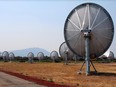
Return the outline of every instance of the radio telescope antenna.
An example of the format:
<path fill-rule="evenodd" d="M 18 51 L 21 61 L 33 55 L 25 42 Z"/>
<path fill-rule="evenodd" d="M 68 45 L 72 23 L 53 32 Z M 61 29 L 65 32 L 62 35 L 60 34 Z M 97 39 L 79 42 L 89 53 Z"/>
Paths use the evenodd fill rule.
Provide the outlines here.
<path fill-rule="evenodd" d="M 64 42 L 60 45 L 59 50 L 60 56 L 64 59 L 66 66 L 68 63 L 68 59 L 72 58 L 74 55 L 72 51 L 70 50 L 65 42 Z"/>
<path fill-rule="evenodd" d="M 44 59 L 44 53 L 40 52 L 37 54 L 37 57 L 39 60 L 40 61 Z"/>
<path fill-rule="evenodd" d="M 10 61 L 13 60 L 15 56 L 14 53 L 10 52 L 9 55 L 9 59 Z"/>
<path fill-rule="evenodd" d="M 2 53 L 0 51 L 0 57 L 2 57 Z"/>
<path fill-rule="evenodd" d="M 104 53 L 110 46 L 112 42 L 114 34 L 114 27 L 112 19 L 108 12 L 101 6 L 97 4 L 91 3 L 84 3 L 74 8 L 70 13 L 67 18 L 65 22 L 64 29 L 64 34 L 65 40 L 69 48 L 76 54 L 80 56 L 85 57 L 86 65 L 86 75 L 89 75 L 90 73 L 90 62 L 91 56 L 98 57 Z"/>
<path fill-rule="evenodd" d="M 50 56 L 53 61 L 54 63 L 57 58 L 58 60 L 58 52 L 56 51 L 52 51 L 50 54 Z"/>
<path fill-rule="evenodd" d="M 110 59 L 114 59 L 114 53 L 111 51 L 110 50 L 108 58 Z"/>
<path fill-rule="evenodd" d="M 5 50 L 2 54 L 2 55 L 4 62 L 7 62 L 9 58 L 9 53 L 6 51 Z"/>
<path fill-rule="evenodd" d="M 34 54 L 31 52 L 29 52 L 27 56 L 30 63 L 33 63 Z"/>

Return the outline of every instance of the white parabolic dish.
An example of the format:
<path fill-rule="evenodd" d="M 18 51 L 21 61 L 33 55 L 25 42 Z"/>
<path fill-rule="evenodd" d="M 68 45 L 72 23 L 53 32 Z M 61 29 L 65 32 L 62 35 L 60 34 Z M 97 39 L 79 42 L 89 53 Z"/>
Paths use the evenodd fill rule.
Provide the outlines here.
<path fill-rule="evenodd" d="M 64 42 L 60 45 L 59 50 L 60 56 L 65 59 L 65 58 L 69 57 L 67 58 L 73 58 L 74 55 L 72 51 L 70 50 L 65 42 Z M 68 55 L 67 56 L 67 54 L 68 54 Z"/>
<path fill-rule="evenodd" d="M 90 42 L 90 56 L 93 55 L 96 57 L 100 56 L 101 55 L 108 49 L 112 42 L 114 34 L 114 27 L 112 19 L 108 12 L 102 7 L 99 5 L 92 3 L 84 3 L 74 8 L 70 13 L 67 18 L 65 22 L 64 29 L 64 34 L 65 40 L 69 48 L 76 54 L 83 57 L 85 54 L 85 40 L 84 35 L 82 31 L 85 30 L 91 30 L 90 37 L 91 35 Z"/>

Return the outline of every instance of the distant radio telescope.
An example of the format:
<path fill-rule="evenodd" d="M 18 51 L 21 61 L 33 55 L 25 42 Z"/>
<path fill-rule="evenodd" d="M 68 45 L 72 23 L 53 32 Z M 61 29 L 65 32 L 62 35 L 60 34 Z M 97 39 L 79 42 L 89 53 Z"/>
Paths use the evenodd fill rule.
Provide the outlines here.
<path fill-rule="evenodd" d="M 60 56 L 64 59 L 65 63 L 66 65 L 67 63 L 67 61 L 72 59 L 74 55 L 72 51 L 70 50 L 65 42 L 64 42 L 60 45 L 59 50 Z"/>
<path fill-rule="evenodd" d="M 15 56 L 14 53 L 10 52 L 9 55 L 9 59 L 10 61 L 13 60 Z"/>
<path fill-rule="evenodd" d="M 52 51 L 50 54 L 50 56 L 53 61 L 54 63 L 56 59 L 57 61 L 58 57 L 58 52 L 56 51 Z"/>
<path fill-rule="evenodd" d="M 6 63 L 8 61 L 9 57 L 9 53 L 6 51 L 5 50 L 2 54 L 3 59 Z"/>
<path fill-rule="evenodd" d="M 114 54 L 111 50 L 108 57 L 108 58 L 113 59 L 115 59 Z"/>
<path fill-rule="evenodd" d="M 109 59 L 114 59 L 115 57 L 114 58 L 114 53 L 113 52 L 108 50 L 109 51 L 107 51 L 102 55 L 104 55 Z"/>
<path fill-rule="evenodd" d="M 37 57 L 39 60 L 40 61 L 44 59 L 44 53 L 40 52 L 37 54 Z"/>
<path fill-rule="evenodd" d="M 2 53 L 0 51 L 0 57 L 2 57 Z"/>
<path fill-rule="evenodd" d="M 2 59 L 2 53 L 0 53 L 0 59 Z"/>
<path fill-rule="evenodd" d="M 27 56 L 30 63 L 33 63 L 34 54 L 31 52 L 29 52 Z"/>

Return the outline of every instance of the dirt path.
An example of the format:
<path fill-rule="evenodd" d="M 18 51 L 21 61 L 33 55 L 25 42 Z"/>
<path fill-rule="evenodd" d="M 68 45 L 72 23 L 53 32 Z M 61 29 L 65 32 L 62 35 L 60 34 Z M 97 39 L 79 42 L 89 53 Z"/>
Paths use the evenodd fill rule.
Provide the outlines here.
<path fill-rule="evenodd" d="M 32 82 L 27 81 L 14 76 L 12 76 L 8 74 L 1 72 L 0 73 L 0 87 L 45 87 L 47 86 L 38 85 Z"/>

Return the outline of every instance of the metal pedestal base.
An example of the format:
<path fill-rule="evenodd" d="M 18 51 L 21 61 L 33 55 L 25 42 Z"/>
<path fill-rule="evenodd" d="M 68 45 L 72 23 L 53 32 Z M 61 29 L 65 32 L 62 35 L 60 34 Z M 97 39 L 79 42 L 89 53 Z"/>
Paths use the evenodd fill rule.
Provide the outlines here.
<path fill-rule="evenodd" d="M 83 73 L 82 72 L 82 69 L 84 65 L 86 62 L 87 61 L 84 61 L 78 73 L 79 74 Z M 97 71 L 93 64 L 93 63 L 90 59 L 90 62 L 92 66 L 94 69 L 95 73 L 97 73 Z"/>

